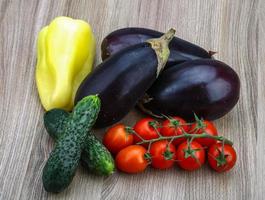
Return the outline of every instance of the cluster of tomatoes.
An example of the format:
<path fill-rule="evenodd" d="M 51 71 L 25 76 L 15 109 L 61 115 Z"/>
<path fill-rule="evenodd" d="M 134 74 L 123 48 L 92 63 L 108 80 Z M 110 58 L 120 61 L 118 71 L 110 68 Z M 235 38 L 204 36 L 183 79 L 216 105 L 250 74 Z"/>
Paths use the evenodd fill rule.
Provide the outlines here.
<path fill-rule="evenodd" d="M 117 124 L 110 128 L 104 136 L 103 141 L 104 144 L 107 148 L 115 157 L 115 162 L 118 169 L 127 173 L 138 173 L 144 171 L 150 163 L 153 168 L 160 169 L 167 169 L 172 167 L 175 163 L 184 170 L 192 171 L 200 168 L 206 162 L 206 157 L 211 168 L 218 172 L 222 172 L 230 170 L 235 165 L 236 159 L 236 153 L 232 145 L 226 144 L 224 140 L 217 141 L 218 134 L 217 129 L 211 121 L 196 119 L 195 123 L 188 123 L 183 119 L 179 117 L 171 117 L 173 118 L 168 118 L 160 124 L 160 123 L 151 118 L 144 118 L 138 121 L 133 128 L 127 127 L 122 124 Z M 196 137 L 196 134 L 206 134 L 214 137 Z"/>

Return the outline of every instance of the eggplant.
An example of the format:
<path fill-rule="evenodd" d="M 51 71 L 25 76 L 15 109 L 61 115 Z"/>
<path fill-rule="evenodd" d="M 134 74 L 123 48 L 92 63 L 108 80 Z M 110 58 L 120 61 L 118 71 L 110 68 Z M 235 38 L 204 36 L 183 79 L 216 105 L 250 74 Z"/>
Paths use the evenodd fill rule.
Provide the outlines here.
<path fill-rule="evenodd" d="M 141 43 L 125 48 L 106 60 L 97 67 L 93 73 L 86 77 L 78 89 L 75 99 L 75 104 L 84 97 L 93 94 L 98 94 L 101 100 L 101 108 L 96 123 L 96 127 L 105 127 L 114 124 L 123 118 L 144 94 L 148 88 L 152 85 L 163 68 L 169 56 L 169 50 L 168 45 L 174 35 L 175 29 L 171 29 L 159 39 L 151 39 L 145 42 Z"/>
<path fill-rule="evenodd" d="M 210 120 L 214 120 L 223 116 L 231 110 L 235 106 L 238 101 L 240 92 L 240 81 L 236 72 L 230 67 L 224 63 L 216 60 L 206 59 L 200 59 L 186 62 L 182 64 L 176 65 L 168 69 L 164 70 L 156 81 L 146 93 L 145 97 L 139 101 L 138 105 L 141 110 L 153 116 L 161 118 L 166 115 L 171 116 L 180 116 L 189 121 L 194 121 L 194 113 L 202 118 Z"/>
<path fill-rule="evenodd" d="M 161 37 L 163 33 L 154 30 L 143 28 L 129 27 L 131 28 L 127 28 L 119 29 L 111 33 L 104 38 L 101 45 L 101 54 L 102 60 L 104 60 L 118 52 L 123 49 L 129 46 L 144 42 L 150 38 L 154 38 Z M 209 52 L 198 46 L 182 39 L 174 37 L 169 45 L 170 51 L 170 55 L 167 63 L 166 68 L 177 64 L 196 59 L 211 58 L 214 52 Z"/>

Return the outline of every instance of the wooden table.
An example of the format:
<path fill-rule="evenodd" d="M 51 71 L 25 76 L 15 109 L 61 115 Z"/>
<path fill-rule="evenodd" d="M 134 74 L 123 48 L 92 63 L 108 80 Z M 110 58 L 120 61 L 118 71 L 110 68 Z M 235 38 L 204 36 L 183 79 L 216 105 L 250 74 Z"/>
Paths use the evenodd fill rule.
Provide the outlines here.
<path fill-rule="evenodd" d="M 205 199 L 209 200 L 222 199 L 241 200 L 262 199 L 262 191 L 265 187 L 265 173 L 263 168 L 265 161 L 262 144 L 264 140 L 265 116 L 265 109 L 264 70 L 265 58 L 264 44 L 265 24 L 264 15 L 265 5 L 263 0 L 116 0 L 56 0 L 0 0 L 0 7 L 0 106 L 1 110 L 0 121 L 1 128 L 0 143 L 0 200 L 31 199 L 89 199 L 93 200 L 104 199 L 134 200 L 139 199 L 147 200 L 152 199 Z M 241 82 L 241 96 L 239 102 L 232 112 L 215 122 L 218 128 L 223 135 L 233 140 L 238 154 L 237 165 L 230 173 L 218 174 L 210 170 L 207 165 L 200 170 L 192 173 L 182 171 L 176 167 L 168 171 L 160 171 L 149 169 L 144 173 L 136 175 L 128 175 L 117 172 L 110 177 L 106 178 L 95 176 L 88 173 L 80 167 L 72 183 L 68 189 L 57 195 L 45 193 L 41 181 L 42 169 L 53 146 L 53 142 L 44 129 L 42 116 L 44 112 L 39 100 L 34 77 L 36 61 L 36 42 L 37 34 L 43 26 L 47 24 L 55 17 L 61 15 L 65 15 L 89 21 L 93 28 L 97 41 L 97 63 L 100 63 L 100 41 L 110 32 L 121 27 L 136 26 L 153 28 L 164 32 L 171 27 L 176 28 L 176 35 L 210 50 L 217 51 L 216 57 L 232 66 L 240 76 Z M 132 126 L 141 115 L 137 111 L 132 111 L 123 121 Z M 100 138 L 105 130 L 97 130 L 97 134 Z"/>

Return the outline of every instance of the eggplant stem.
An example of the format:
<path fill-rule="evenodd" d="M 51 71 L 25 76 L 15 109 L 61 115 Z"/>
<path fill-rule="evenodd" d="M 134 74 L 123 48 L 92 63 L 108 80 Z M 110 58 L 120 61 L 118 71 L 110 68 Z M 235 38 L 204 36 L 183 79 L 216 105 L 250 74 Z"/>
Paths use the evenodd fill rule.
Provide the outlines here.
<path fill-rule="evenodd" d="M 140 100 L 139 100 L 137 104 L 137 105 L 140 109 L 142 111 L 147 114 L 157 118 L 163 119 L 163 116 L 157 115 L 155 114 L 151 111 L 145 108 L 143 104 L 144 104 L 144 102 Z"/>
<path fill-rule="evenodd" d="M 171 29 L 159 38 L 153 38 L 146 41 L 146 42 L 151 44 L 151 48 L 155 51 L 157 58 L 158 63 L 157 70 L 157 78 L 161 71 L 164 67 L 168 59 L 170 52 L 168 46 L 168 45 L 173 38 L 175 33 L 175 31 L 172 27 Z"/>

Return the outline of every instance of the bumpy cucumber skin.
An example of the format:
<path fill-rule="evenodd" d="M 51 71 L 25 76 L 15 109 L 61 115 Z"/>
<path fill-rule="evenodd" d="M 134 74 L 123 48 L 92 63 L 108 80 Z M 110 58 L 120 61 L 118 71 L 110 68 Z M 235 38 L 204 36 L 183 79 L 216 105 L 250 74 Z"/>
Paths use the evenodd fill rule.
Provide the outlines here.
<path fill-rule="evenodd" d="M 47 131 L 51 137 L 57 141 L 57 140 L 61 134 L 62 135 L 64 131 L 64 128 L 68 120 L 70 114 L 66 111 L 62 109 L 53 109 L 49 111 L 48 111 L 45 113 L 43 118 L 44 120 L 44 125 Z"/>
<path fill-rule="evenodd" d="M 75 106 L 73 113 L 71 113 L 66 124 L 62 134 L 59 136 L 54 149 L 51 153 L 49 158 L 44 168 L 42 177 L 43 183 L 45 190 L 49 192 L 53 192 L 57 193 L 65 189 L 71 182 L 78 166 L 81 155 L 82 150 L 84 146 L 88 131 L 91 129 L 95 122 L 100 109 L 100 101 L 98 97 L 92 95 L 84 98 Z"/>
<path fill-rule="evenodd" d="M 78 137 L 74 136 L 74 137 L 67 135 L 64 139 L 58 142 L 55 148 L 51 154 L 43 170 L 43 174 L 42 178 L 44 187 L 47 192 L 56 192 L 54 193 L 60 192 L 66 188 L 71 182 L 73 178 L 80 159 L 81 153 L 81 145 L 78 141 Z"/>
<path fill-rule="evenodd" d="M 83 166 L 91 172 L 95 174 L 107 176 L 113 173 L 115 169 L 115 166 L 113 158 L 111 154 L 101 142 L 90 132 L 89 132 L 87 137 L 85 143 L 83 151 L 81 155 L 81 162 Z M 53 109 L 45 113 L 44 118 L 44 122 L 46 130 L 53 139 L 57 140 L 63 132 L 63 129 L 69 116 L 68 112 L 61 109 Z"/>
<path fill-rule="evenodd" d="M 106 148 L 93 134 L 89 134 L 86 140 L 85 146 L 82 153 L 82 157 L 81 161 L 84 167 L 88 169 L 90 171 L 96 174 L 101 175 L 105 175 L 107 176 L 113 173 L 115 169 L 114 161 L 111 154 Z"/>

